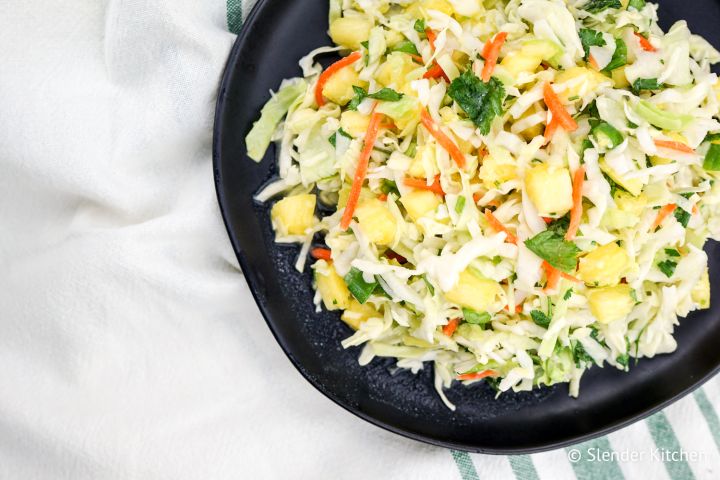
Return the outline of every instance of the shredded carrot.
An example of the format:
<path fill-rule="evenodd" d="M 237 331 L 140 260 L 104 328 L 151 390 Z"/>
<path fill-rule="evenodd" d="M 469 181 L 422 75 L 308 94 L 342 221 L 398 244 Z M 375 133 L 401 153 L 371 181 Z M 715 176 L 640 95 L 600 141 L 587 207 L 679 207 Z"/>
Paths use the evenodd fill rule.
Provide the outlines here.
<path fill-rule="evenodd" d="M 664 148 L 678 151 L 680 152 L 694 154 L 695 150 L 690 147 L 682 142 L 662 140 L 658 140 L 654 140 L 655 145 L 659 148 Z"/>
<path fill-rule="evenodd" d="M 431 191 L 439 195 L 445 196 L 445 194 L 440 183 L 440 176 L 438 175 L 434 178 L 434 182 L 430 185 L 427 184 L 426 180 L 409 177 L 405 177 L 403 181 L 404 185 L 412 188 Z"/>
<path fill-rule="evenodd" d="M 442 329 L 443 334 L 448 335 L 446 336 L 451 337 L 457 328 L 460 322 L 460 318 L 454 318 L 449 321 L 447 325 L 445 325 Z"/>
<path fill-rule="evenodd" d="M 577 283 L 581 283 L 583 282 L 579 279 L 554 267 L 546 261 L 543 261 L 542 267 L 545 271 L 548 276 L 556 275 L 560 278 L 563 278 L 572 282 Z"/>
<path fill-rule="evenodd" d="M 481 55 L 483 59 L 487 59 L 488 57 L 493 44 L 494 38 L 492 38 L 485 42 Z"/>
<path fill-rule="evenodd" d="M 649 40 L 640 34 L 634 31 L 634 35 L 637 37 L 641 47 L 646 51 L 653 52 L 657 51 L 657 49 L 651 44 Z"/>
<path fill-rule="evenodd" d="M 515 312 L 517 313 L 521 313 L 523 309 L 522 304 L 515 306 Z M 510 310 L 509 305 L 505 305 L 504 309 L 509 312 Z"/>
<path fill-rule="evenodd" d="M 499 32 L 496 36 L 487 52 L 487 56 L 485 56 L 485 62 L 481 76 L 482 80 L 487 83 L 490 79 L 497 63 L 500 51 L 507 37 L 507 32 Z M 484 48 L 483 52 L 485 52 Z"/>
<path fill-rule="evenodd" d="M 392 130 L 397 128 L 395 124 L 391 121 L 387 121 L 380 124 L 379 128 Z"/>
<path fill-rule="evenodd" d="M 388 199 L 388 195 L 383 193 L 378 196 L 378 199 L 383 202 L 387 200 Z"/>
<path fill-rule="evenodd" d="M 497 372 L 493 370 L 487 370 L 482 372 L 462 374 L 457 376 L 457 379 L 461 381 L 474 380 L 478 380 L 487 377 L 492 376 L 496 376 Z"/>
<path fill-rule="evenodd" d="M 443 78 L 449 83 L 450 81 L 444 71 L 439 64 L 435 63 L 429 68 L 423 76 L 424 79 L 432 79 Z"/>
<path fill-rule="evenodd" d="M 317 83 L 315 91 L 315 96 L 318 106 L 322 106 L 326 103 L 322 93 L 325 85 L 330 78 L 341 69 L 354 63 L 362 57 L 362 52 L 353 52 L 353 53 L 329 66 L 320 76 Z"/>
<path fill-rule="evenodd" d="M 493 214 L 489 209 L 486 209 L 484 213 L 485 217 L 494 231 L 507 233 L 506 242 L 514 244 L 517 244 L 517 237 L 504 226 Z"/>
<path fill-rule="evenodd" d="M 593 55 L 589 55 L 588 59 L 588 63 L 596 70 L 600 70 L 599 66 L 596 60 Z"/>
<path fill-rule="evenodd" d="M 429 28 L 425 28 L 425 33 L 429 42 L 431 48 L 433 52 L 436 50 L 435 42 L 437 38 L 437 34 L 432 30 Z"/>
<path fill-rule="evenodd" d="M 321 260 L 331 261 L 332 257 L 331 256 L 331 250 L 326 248 L 318 247 L 311 250 L 311 255 L 314 259 L 318 260 L 323 259 Z"/>
<path fill-rule="evenodd" d="M 567 111 L 562 104 L 561 100 L 554 91 L 550 83 L 546 83 L 543 90 L 545 103 L 553 115 L 553 119 L 551 122 L 556 120 L 566 131 L 575 131 L 578 127 L 577 123 Z"/>
<path fill-rule="evenodd" d="M 572 191 L 573 206 L 571 210 L 570 223 L 565 238 L 566 240 L 571 241 L 575 239 L 582 217 L 583 210 L 582 205 L 582 194 L 585 178 L 585 167 L 582 166 L 576 170 L 573 180 L 573 193 Z"/>
<path fill-rule="evenodd" d="M 692 208 L 692 214 L 695 215 L 699 213 L 699 209 L 697 204 L 694 204 Z"/>
<path fill-rule="evenodd" d="M 367 173 L 370 156 L 372 152 L 374 144 L 377 138 L 382 115 L 374 111 L 377 105 L 377 101 L 373 107 L 373 111 L 365 137 L 363 149 L 359 158 L 351 189 L 340 225 L 342 230 L 346 230 L 349 226 L 358 203 L 362 187 Z"/>
<path fill-rule="evenodd" d="M 443 133 L 427 111 L 428 110 L 422 109 L 421 114 L 421 121 L 423 125 L 437 141 L 451 156 L 457 165 L 461 169 L 465 167 L 465 157 L 453 140 Z"/>
<path fill-rule="evenodd" d="M 651 227 L 651 231 L 655 230 L 656 228 L 660 226 L 667 217 L 674 213 L 677 207 L 677 204 L 668 204 L 661 208 L 656 218 Z"/>
<path fill-rule="evenodd" d="M 409 54 L 413 60 L 419 63 L 423 64 L 424 62 L 422 56 L 414 54 Z"/>
<path fill-rule="evenodd" d="M 549 224 L 553 222 L 554 220 L 553 218 L 545 217 L 541 217 L 546 224 Z"/>
<path fill-rule="evenodd" d="M 559 126 L 560 126 L 558 120 L 557 122 L 554 116 L 546 127 L 544 132 L 545 144 L 549 143 L 552 139 Z"/>
<path fill-rule="evenodd" d="M 473 199 L 476 204 L 481 200 L 483 196 L 481 193 L 477 192 L 473 194 Z"/>
<path fill-rule="evenodd" d="M 545 271 L 547 279 L 546 285 L 543 291 L 546 292 L 554 290 L 557 288 L 559 281 L 561 277 L 561 271 L 551 266 L 548 262 L 544 261 L 542 266 Z"/>

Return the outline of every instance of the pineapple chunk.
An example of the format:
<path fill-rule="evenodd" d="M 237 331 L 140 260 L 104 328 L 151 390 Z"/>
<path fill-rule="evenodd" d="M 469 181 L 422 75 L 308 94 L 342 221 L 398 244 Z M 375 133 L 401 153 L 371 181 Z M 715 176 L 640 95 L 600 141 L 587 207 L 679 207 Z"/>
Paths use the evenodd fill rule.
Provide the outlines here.
<path fill-rule="evenodd" d="M 353 50 L 359 50 L 362 42 L 367 41 L 374 23 L 371 18 L 361 15 L 355 15 L 353 16 L 344 17 L 334 20 L 330 25 L 329 34 L 334 43 Z"/>
<path fill-rule="evenodd" d="M 487 189 L 496 189 L 498 185 L 516 178 L 516 168 L 514 160 L 509 151 L 501 147 L 491 147 L 489 153 L 484 159 L 479 172 L 479 176 Z"/>
<path fill-rule="evenodd" d="M 530 169 L 526 172 L 525 185 L 526 190 L 531 200 L 542 216 L 549 216 L 562 215 L 571 209 L 573 205 L 572 194 L 572 183 L 568 169 L 563 167 L 551 166 L 547 164 L 541 164 Z"/>
<path fill-rule="evenodd" d="M 432 192 L 425 190 L 414 190 L 401 197 L 401 202 L 405 208 L 408 214 L 415 222 L 427 214 L 436 210 L 441 202 L 437 195 Z"/>
<path fill-rule="evenodd" d="M 405 40 L 405 36 L 399 32 L 395 30 L 384 30 L 386 45 L 391 48 Z"/>
<path fill-rule="evenodd" d="M 615 194 L 614 199 L 618 208 L 630 214 L 637 216 L 641 216 L 648 203 L 647 197 L 645 195 L 641 194 L 637 196 L 633 196 L 628 193 L 619 191 Z"/>
<path fill-rule="evenodd" d="M 633 227 L 639 223 L 642 214 L 647 204 L 647 197 L 643 194 L 635 197 L 626 192 L 618 191 L 614 196 L 616 207 L 612 207 L 607 210 L 602 220 L 602 225 L 607 228 L 612 229 L 620 229 Z"/>
<path fill-rule="evenodd" d="M 536 40 L 530 40 L 523 45 L 521 50 L 525 55 L 538 56 L 545 60 L 550 60 L 554 57 L 563 53 L 562 47 L 556 43 L 552 41 L 544 39 L 540 39 Z"/>
<path fill-rule="evenodd" d="M 389 87 L 394 87 L 403 91 L 407 78 L 410 73 L 419 67 L 415 64 L 410 56 L 401 52 L 392 52 L 387 57 L 385 62 L 381 64 L 376 73 L 375 77 L 382 86 Z M 411 88 L 410 95 L 416 95 Z"/>
<path fill-rule="evenodd" d="M 369 241 L 378 245 L 389 245 L 394 241 L 397 225 L 395 219 L 390 211 L 383 202 L 375 198 L 366 200 L 359 204 L 355 212 L 358 221 L 363 232 L 367 237 Z"/>
<path fill-rule="evenodd" d="M 460 274 L 458 282 L 451 290 L 445 293 L 445 298 L 451 302 L 474 310 L 480 312 L 486 311 L 496 303 L 499 297 L 503 293 L 501 286 L 496 282 L 492 280 L 479 277 L 469 270 L 465 270 Z"/>
<path fill-rule="evenodd" d="M 619 174 L 605 162 L 604 157 L 599 163 L 601 169 L 615 182 L 633 195 L 637 196 L 641 194 L 644 184 L 640 178 L 632 178 L 628 179 Z"/>
<path fill-rule="evenodd" d="M 320 294 L 326 309 L 330 311 L 341 309 L 346 309 L 350 306 L 351 294 L 346 285 L 342 277 L 340 277 L 331 263 L 320 264 L 323 260 L 316 262 L 315 271 L 315 277 L 317 289 Z"/>
<path fill-rule="evenodd" d="M 344 131 L 354 137 L 358 137 L 364 135 L 369 127 L 370 117 L 357 111 L 349 110 L 342 113 L 340 120 L 340 124 Z"/>
<path fill-rule="evenodd" d="M 697 304 L 700 309 L 706 309 L 710 307 L 710 286 L 708 269 L 706 268 L 697 284 L 693 288 L 691 293 L 692 300 Z"/>
<path fill-rule="evenodd" d="M 341 69 L 329 78 L 322 91 L 324 97 L 331 101 L 340 105 L 345 105 L 355 96 L 352 86 L 359 86 L 365 89 L 368 87 L 368 83 L 364 81 L 360 80 L 359 76 L 353 65 Z"/>
<path fill-rule="evenodd" d="M 424 178 L 433 177 L 440 173 L 436 161 L 435 146 L 431 144 L 426 144 L 418 147 L 413 161 L 408 170 L 408 175 L 417 178 Z"/>
<path fill-rule="evenodd" d="M 588 299 L 591 312 L 600 323 L 607 324 L 625 318 L 632 310 L 635 304 L 631 294 L 632 288 L 628 285 L 624 284 L 615 286 L 591 289 L 588 295 Z"/>
<path fill-rule="evenodd" d="M 349 305 L 341 315 L 341 320 L 355 330 L 358 330 L 361 324 L 371 318 L 383 318 L 383 315 L 369 303 L 361 304 L 355 299 L 353 298 L 349 301 Z"/>
<path fill-rule="evenodd" d="M 611 74 L 614 84 L 614 88 L 618 89 L 629 88 L 630 84 L 626 77 L 625 72 L 626 66 L 624 66 L 619 68 L 612 70 Z"/>
<path fill-rule="evenodd" d="M 528 55 L 521 50 L 519 51 L 511 52 L 501 61 L 501 65 L 506 69 L 508 73 L 514 77 L 517 77 L 521 72 L 532 73 L 539 67 L 542 62 L 542 57 L 538 56 Z"/>
<path fill-rule="evenodd" d="M 449 16 L 453 15 L 454 10 L 451 4 L 446 0 L 419 0 L 410 5 L 405 12 L 411 17 L 416 18 L 423 18 L 428 19 L 427 12 L 429 10 L 437 10 Z"/>
<path fill-rule="evenodd" d="M 579 96 L 581 97 L 592 91 L 596 90 L 601 83 L 609 82 L 611 80 L 599 72 L 583 67 L 573 67 L 559 73 L 556 78 L 555 84 L 561 84 L 573 80 L 572 85 L 568 88 L 558 95 L 563 102 L 567 102 L 569 98 Z"/>
<path fill-rule="evenodd" d="M 621 279 L 629 270 L 630 259 L 627 253 L 616 243 L 612 243 L 599 247 L 580 259 L 579 264 L 578 275 L 587 285 L 602 286 L 615 285 L 619 283 Z"/>
<path fill-rule="evenodd" d="M 271 219 L 276 230 L 281 236 L 294 235 L 303 235 L 308 228 L 312 227 L 315 222 L 314 214 L 316 203 L 316 196 L 313 194 L 301 194 L 283 198 L 272 207 L 271 214 Z"/>

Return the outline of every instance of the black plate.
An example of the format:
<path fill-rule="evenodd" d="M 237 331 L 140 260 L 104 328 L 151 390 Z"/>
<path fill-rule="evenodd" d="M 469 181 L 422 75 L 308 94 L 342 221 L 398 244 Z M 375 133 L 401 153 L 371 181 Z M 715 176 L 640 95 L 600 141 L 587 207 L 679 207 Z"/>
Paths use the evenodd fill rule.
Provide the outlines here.
<path fill-rule="evenodd" d="M 391 376 L 392 361 L 377 359 L 365 368 L 357 364 L 358 349 L 343 350 L 339 342 L 352 333 L 333 312 L 314 313 L 310 273 L 298 274 L 293 267 L 298 248 L 274 245 L 268 209 L 253 203 L 252 196 L 275 172 L 273 147 L 259 166 L 246 157 L 244 138 L 272 89 L 276 89 L 283 78 L 301 75 L 296 62 L 314 48 L 328 44 L 326 0 L 260 0 L 249 18 L 230 55 L 218 99 L 215 122 L 214 165 L 218 198 L 232 244 L 258 305 L 279 344 L 304 377 L 331 400 L 365 420 L 407 437 L 446 447 L 486 453 L 512 453 L 535 452 L 556 448 L 604 434 L 647 416 L 694 390 L 720 368 L 720 285 L 716 281 L 720 272 L 720 248 L 714 242 L 707 247 L 711 262 L 713 309 L 693 314 L 676 329 L 677 352 L 650 360 L 644 359 L 627 374 L 611 368 L 592 368 L 583 378 L 579 400 L 568 397 L 567 385 L 544 389 L 531 393 L 506 393 L 495 401 L 493 392 L 482 382 L 468 388 L 456 384 L 446 395 L 459 407 L 453 413 L 441 403 L 433 388 L 431 367 L 416 376 L 406 371 Z M 691 10 L 687 1 L 663 1 L 660 13 L 664 28 L 685 15 L 692 30 L 720 46 L 720 2 L 693 0 Z"/>

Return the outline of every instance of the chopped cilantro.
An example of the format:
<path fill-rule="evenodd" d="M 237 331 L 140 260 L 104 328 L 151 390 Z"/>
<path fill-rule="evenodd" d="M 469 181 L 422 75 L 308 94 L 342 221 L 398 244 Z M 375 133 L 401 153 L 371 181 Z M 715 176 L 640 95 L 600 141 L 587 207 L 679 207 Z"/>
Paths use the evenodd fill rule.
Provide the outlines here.
<path fill-rule="evenodd" d="M 574 271 L 577 264 L 577 257 L 581 250 L 573 243 L 566 241 L 562 235 L 550 230 L 547 230 L 524 242 L 527 248 L 554 267 L 562 271 L 567 272 Z"/>
<path fill-rule="evenodd" d="M 505 96 L 505 90 L 502 82 L 493 77 L 487 84 L 468 70 L 453 81 L 448 90 L 448 94 L 462 109 L 479 129 L 483 135 L 489 133 L 493 119 L 503 113 L 503 103 Z"/>

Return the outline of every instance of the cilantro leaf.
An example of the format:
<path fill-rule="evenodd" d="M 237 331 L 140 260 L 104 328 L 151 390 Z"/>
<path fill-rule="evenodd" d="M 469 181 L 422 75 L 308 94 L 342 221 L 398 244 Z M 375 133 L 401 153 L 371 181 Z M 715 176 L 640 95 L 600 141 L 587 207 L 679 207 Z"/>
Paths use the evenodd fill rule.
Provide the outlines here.
<path fill-rule="evenodd" d="M 503 103 L 505 96 L 505 90 L 503 84 L 493 76 L 487 84 L 468 70 L 452 82 L 448 90 L 448 94 L 462 109 L 479 129 L 483 135 L 489 133 L 493 119 L 503 113 Z"/>
<path fill-rule="evenodd" d="M 634 93 L 638 94 L 642 91 L 647 91 L 660 90 L 665 86 L 661 83 L 658 83 L 657 78 L 649 78 L 645 79 L 643 78 L 639 78 L 632 84 L 632 89 Z"/>
<path fill-rule="evenodd" d="M 551 322 L 551 318 L 548 317 L 544 312 L 537 310 L 531 310 L 531 316 L 532 320 L 539 326 L 544 328 L 548 328 Z"/>
<path fill-rule="evenodd" d="M 353 266 L 350 271 L 345 275 L 344 280 L 351 294 L 356 298 L 359 303 L 364 304 L 375 291 L 379 283 L 375 280 L 371 283 L 366 282 L 363 275 L 363 272 Z"/>
<path fill-rule="evenodd" d="M 390 88 L 384 88 L 374 93 L 370 94 L 362 88 L 357 86 L 352 86 L 355 96 L 348 105 L 348 110 L 356 110 L 362 101 L 368 98 L 384 101 L 391 101 L 389 102 L 399 101 L 404 95 Z"/>
<path fill-rule="evenodd" d="M 666 255 L 669 257 L 680 257 L 681 255 L 678 250 L 674 249 L 667 248 L 664 250 Z"/>
<path fill-rule="evenodd" d="M 423 19 L 418 19 L 414 24 L 414 30 L 419 33 L 425 33 L 426 26 L 425 24 L 425 20 Z"/>
<path fill-rule="evenodd" d="M 590 0 L 581 7 L 586 11 L 592 13 L 598 13 L 605 10 L 610 8 L 619 9 L 622 7 L 621 0 Z"/>
<path fill-rule="evenodd" d="M 629 363 L 629 353 L 625 352 L 627 353 L 621 355 L 616 358 L 616 363 L 617 363 L 622 366 L 627 370 Z"/>
<path fill-rule="evenodd" d="M 415 55 L 419 55 L 417 48 L 414 43 L 408 40 L 406 40 L 399 43 L 392 48 L 392 51 L 397 52 L 401 52 L 410 54 Z"/>
<path fill-rule="evenodd" d="M 657 265 L 661 272 L 669 278 L 671 278 L 673 275 L 677 266 L 677 263 L 671 260 L 666 260 L 661 262 Z"/>
<path fill-rule="evenodd" d="M 547 230 L 552 231 L 563 237 L 565 236 L 569 228 L 570 220 L 570 215 L 569 213 L 564 216 L 560 218 L 554 220 L 547 226 Z"/>
<path fill-rule="evenodd" d="M 605 72 L 610 72 L 615 69 L 619 68 L 627 64 L 627 45 L 622 39 L 618 38 L 616 40 L 616 49 L 609 64 L 602 70 Z"/>
<path fill-rule="evenodd" d="M 591 29 L 581 28 L 579 31 L 579 35 L 585 54 L 584 59 L 587 60 L 589 55 L 591 46 L 605 46 L 606 44 L 601 32 Z"/>
<path fill-rule="evenodd" d="M 573 348 L 573 355 L 576 367 L 580 368 L 583 363 L 595 364 L 595 362 L 592 356 L 589 355 L 583 346 L 581 342 L 577 341 Z"/>
<path fill-rule="evenodd" d="M 634 8 L 639 11 L 640 11 L 644 8 L 646 4 L 645 0 L 629 0 L 628 4 L 627 9 Z"/>
<path fill-rule="evenodd" d="M 480 325 L 484 325 L 491 320 L 491 315 L 487 312 L 479 312 L 466 308 L 462 308 L 464 320 L 468 323 Z"/>
<path fill-rule="evenodd" d="M 562 299 L 566 301 L 570 299 L 573 293 L 573 289 L 571 288 L 565 292 L 565 293 Z"/>
<path fill-rule="evenodd" d="M 381 179 L 380 188 L 381 192 L 386 195 L 393 193 L 399 197 L 400 195 L 399 190 L 395 181 L 390 180 L 386 179 Z"/>
<path fill-rule="evenodd" d="M 558 269 L 565 272 L 569 272 L 574 271 L 577 264 L 577 257 L 581 250 L 572 242 L 566 241 L 563 236 L 553 231 L 546 230 L 532 238 L 525 241 L 526 247 L 542 259 L 546 260 L 549 264 Z"/>
<path fill-rule="evenodd" d="M 683 209 L 678 207 L 674 210 L 674 215 L 678 222 L 685 228 L 687 228 L 692 215 L 688 212 Z"/>
<path fill-rule="evenodd" d="M 353 90 L 355 94 L 355 96 L 350 102 L 347 107 L 350 110 L 357 110 L 357 108 L 367 96 L 367 92 L 361 87 L 357 86 L 352 86 Z"/>

